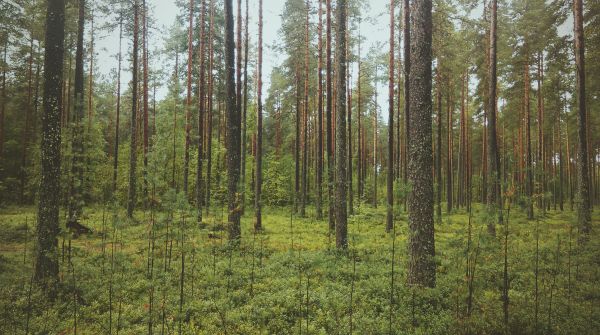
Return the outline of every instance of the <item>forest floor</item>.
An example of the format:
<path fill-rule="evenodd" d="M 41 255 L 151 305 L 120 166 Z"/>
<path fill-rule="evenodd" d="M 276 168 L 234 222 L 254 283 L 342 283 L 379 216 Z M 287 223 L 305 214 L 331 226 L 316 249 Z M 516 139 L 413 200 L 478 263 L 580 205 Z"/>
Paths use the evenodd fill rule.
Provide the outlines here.
<path fill-rule="evenodd" d="M 522 210 L 512 209 L 506 225 L 498 226 L 495 239 L 487 234 L 484 211 L 475 205 L 470 226 L 468 213 L 461 209 L 443 216 L 443 222 L 436 225 L 437 287 L 433 289 L 413 288 L 405 285 L 408 265 L 406 213 L 397 214 L 396 235 L 385 233 L 385 205 L 376 209 L 362 204 L 349 219 L 350 249 L 342 254 L 335 250 L 334 234 L 329 234 L 327 222 L 291 217 L 289 208 L 268 208 L 264 209 L 264 233 L 252 234 L 253 211 L 249 207 L 242 221 L 242 242 L 239 248 L 229 248 L 223 223 L 227 215 L 219 208 L 204 218 L 205 225 L 197 226 L 194 211 L 180 210 L 173 212 L 136 212 L 136 222 L 126 220 L 123 212 L 100 207 L 87 208 L 84 224 L 94 230 L 93 234 L 72 238 L 65 234 L 59 240 L 61 289 L 56 302 L 48 302 L 31 281 L 35 236 L 35 208 L 12 207 L 0 209 L 0 334 L 303 334 L 500 334 L 504 332 L 511 334 L 600 334 L 600 208 L 593 212 L 593 233 L 586 247 L 578 247 L 575 212 L 552 210 L 529 222 Z M 508 328 L 504 324 L 503 293 L 505 236 L 507 236 Z M 470 291 L 472 307 L 468 307 Z M 181 276 L 182 263 L 185 275 Z"/>

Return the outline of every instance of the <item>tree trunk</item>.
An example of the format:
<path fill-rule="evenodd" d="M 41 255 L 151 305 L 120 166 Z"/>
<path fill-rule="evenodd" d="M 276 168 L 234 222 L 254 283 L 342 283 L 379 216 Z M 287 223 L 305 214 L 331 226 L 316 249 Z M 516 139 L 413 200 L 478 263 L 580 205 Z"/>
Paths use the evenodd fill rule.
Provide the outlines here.
<path fill-rule="evenodd" d="M 143 151 L 143 162 L 144 166 L 143 171 L 143 176 L 144 180 L 143 187 L 144 203 L 147 208 L 148 204 L 148 198 L 149 194 L 148 187 L 148 159 L 149 137 L 148 133 L 149 131 L 148 123 L 149 119 L 149 103 L 148 80 L 148 43 L 147 36 L 148 32 L 147 25 L 147 18 L 148 10 L 146 4 L 146 0 L 142 0 L 142 51 L 143 73 Z"/>
<path fill-rule="evenodd" d="M 57 238 L 60 230 L 59 225 L 61 138 L 62 95 L 61 90 L 63 78 L 64 37 L 65 23 L 65 5 L 64 0 L 48 0 L 47 5 L 45 43 L 43 104 L 44 110 L 42 118 L 41 161 L 41 178 L 39 192 L 36 258 L 34 276 L 37 283 L 47 290 L 51 297 L 55 296 L 55 287 L 58 281 L 59 266 L 58 261 L 58 242 Z"/>
<path fill-rule="evenodd" d="M 132 79 L 132 100 L 131 123 L 130 163 L 129 180 L 128 204 L 127 213 L 128 217 L 132 218 L 136 203 L 136 178 L 137 156 L 137 119 L 138 97 L 138 35 L 139 5 L 138 0 L 134 0 L 133 8 L 134 14 L 133 50 Z"/>
<path fill-rule="evenodd" d="M 428 0 L 415 0 L 412 26 L 411 55 L 411 69 L 409 82 L 411 91 L 409 106 L 411 125 L 409 129 L 409 178 L 412 188 L 408 201 L 409 207 L 409 233 L 408 242 L 410 254 L 408 280 L 409 284 L 430 287 L 434 287 L 436 281 L 434 256 L 435 256 L 433 205 L 432 150 L 432 120 L 431 89 L 432 85 L 431 70 L 432 62 L 431 58 L 432 38 L 432 2 Z"/>
<path fill-rule="evenodd" d="M 85 0 L 78 0 L 78 20 L 77 39 L 75 69 L 75 85 L 74 89 L 75 101 L 75 109 L 72 128 L 73 133 L 72 138 L 72 159 L 70 183 L 68 219 L 66 224 L 67 228 L 74 228 L 78 225 L 82 215 L 83 199 L 83 194 L 84 146 L 84 133 L 83 129 L 84 111 L 84 85 L 83 52 L 83 40 L 85 21 Z"/>
<path fill-rule="evenodd" d="M 581 234 L 579 239 L 581 243 L 585 243 L 589 238 L 591 230 L 591 223 L 589 181 L 589 176 L 588 165 L 589 161 L 588 154 L 588 143 L 586 133 L 588 123 L 586 109 L 585 72 L 583 13 L 583 0 L 574 0 L 573 4 L 574 16 L 574 32 L 577 85 L 577 105 L 578 111 L 577 115 L 578 129 L 577 163 L 578 187 L 577 204 L 578 222 Z"/>
<path fill-rule="evenodd" d="M 211 180 L 212 166 L 212 149 L 213 127 L 213 84 L 214 79 L 213 75 L 214 49 L 213 40 L 214 42 L 214 0 L 210 0 L 209 38 L 208 44 L 209 46 L 209 54 L 208 77 L 208 86 L 207 95 L 208 99 L 207 116 L 207 161 L 206 184 L 206 198 L 205 205 L 207 214 L 210 207 L 212 178 Z"/>
<path fill-rule="evenodd" d="M 305 33 L 305 43 L 304 86 L 303 112 L 302 117 L 302 160 L 300 206 L 300 217 L 306 217 L 307 187 L 308 152 L 308 142 L 307 144 L 308 136 L 308 114 L 309 110 L 308 106 L 309 72 L 309 21 L 310 7 L 309 0 L 306 0 L 306 10 Z"/>
<path fill-rule="evenodd" d="M 242 1 L 238 0 L 237 1 L 236 37 L 236 98 L 238 114 L 241 116 L 243 104 L 242 95 L 242 22 L 242 11 L 241 7 Z M 244 214 L 245 206 L 245 156 L 240 146 L 240 158 L 241 158 L 240 167 L 241 171 L 240 176 L 240 215 Z M 245 129 L 245 124 L 241 125 L 241 120 L 240 118 L 241 131 L 243 126 Z M 241 138 L 241 132 L 240 134 L 240 145 L 242 143 Z"/>
<path fill-rule="evenodd" d="M 189 173 L 189 149 L 191 142 L 191 124 L 192 92 L 192 77 L 193 55 L 193 32 L 194 28 L 193 24 L 194 6 L 194 0 L 190 0 L 189 7 L 189 17 L 188 40 L 188 51 L 187 74 L 187 97 L 186 102 L 185 125 L 185 140 L 183 182 L 183 191 L 186 199 L 188 195 Z"/>
<path fill-rule="evenodd" d="M 347 162 L 347 171 L 348 187 L 347 191 L 348 203 L 348 215 L 354 215 L 353 204 L 354 199 L 353 194 L 353 172 L 352 163 L 353 159 L 352 142 L 353 137 L 352 134 L 352 92 L 351 85 L 352 79 L 350 73 L 350 66 L 347 66 L 346 74 L 347 86 Z M 346 7 L 346 41 L 350 40 L 350 36 L 348 7 Z M 347 60 L 350 59 L 350 43 L 347 42 L 345 50 Z"/>
<path fill-rule="evenodd" d="M 204 136 L 204 129 L 205 111 L 206 105 L 205 101 L 206 95 L 205 68 L 205 29 L 206 7 L 206 0 L 202 0 L 201 4 L 200 27 L 200 46 L 199 61 L 200 65 L 199 69 L 200 73 L 199 92 L 198 131 L 197 175 L 196 192 L 197 220 L 198 224 L 202 224 L 202 206 L 204 198 L 203 183 L 203 166 L 204 152 L 203 148 Z"/>
<path fill-rule="evenodd" d="M 498 223 L 502 223 L 502 206 L 501 189 L 500 162 L 497 140 L 497 94 L 496 90 L 497 84 L 497 78 L 496 74 L 497 62 L 496 50 L 497 40 L 497 0 L 492 0 L 492 5 L 490 31 L 489 74 L 488 75 L 489 84 L 488 109 L 488 148 L 487 152 L 488 168 L 488 180 L 490 184 L 488 191 L 486 200 L 489 211 L 497 211 L 498 219 Z M 495 235 L 495 223 L 491 219 L 488 223 L 488 231 L 491 235 Z"/>
<path fill-rule="evenodd" d="M 241 184 L 244 189 L 242 193 L 243 198 L 242 201 L 242 205 L 245 206 L 245 199 L 246 191 L 245 193 L 246 181 L 246 167 L 247 145 L 247 118 L 248 96 L 248 68 L 249 46 L 249 6 L 248 4 L 249 0 L 245 0 L 245 8 L 244 51 L 244 63 L 243 76 L 244 74 L 243 93 L 242 122 L 241 123 L 242 128 L 241 141 L 242 145 L 241 149 L 242 173 L 241 172 L 242 180 Z"/>
<path fill-rule="evenodd" d="M 332 63 L 331 59 L 332 55 L 332 11 L 331 0 L 326 0 L 326 40 L 327 44 L 326 51 L 326 114 L 327 136 L 327 148 L 328 192 L 328 197 L 329 209 L 328 213 L 329 219 L 329 228 L 332 232 L 335 228 L 335 217 L 333 191 L 334 178 L 333 143 L 333 129 L 332 110 L 333 106 L 332 87 Z"/>
<path fill-rule="evenodd" d="M 295 176 L 294 183 L 295 181 L 294 204 L 294 208 L 293 209 L 294 213 L 298 213 L 298 208 L 300 192 L 301 164 L 300 156 L 301 146 L 301 118 L 300 93 L 300 73 L 297 67 L 295 75 L 296 75 L 295 83 L 296 97 L 295 132 L 295 146 L 294 150 L 295 170 Z"/>
<path fill-rule="evenodd" d="M 121 76 L 122 50 L 123 17 L 120 13 L 119 22 L 119 50 L 118 54 L 117 77 L 117 84 L 116 93 L 117 97 L 116 108 L 115 129 L 115 133 L 113 165 L 113 197 L 117 198 L 116 197 L 117 186 L 118 166 L 119 144 L 119 134 L 120 118 L 121 96 L 121 82 L 120 84 Z"/>
<path fill-rule="evenodd" d="M 316 215 L 318 220 L 322 220 L 323 216 L 322 202 L 323 200 L 322 193 L 323 171 L 323 76 L 322 72 L 323 62 L 323 41 L 322 34 L 323 30 L 322 9 L 322 0 L 318 0 L 318 109 L 317 132 L 317 184 Z"/>
<path fill-rule="evenodd" d="M 411 15 L 410 0 L 404 0 L 403 13 L 404 55 L 404 107 L 405 129 L 405 145 L 403 161 L 404 161 L 403 165 L 405 166 L 404 173 L 404 184 L 408 184 L 408 156 L 409 139 L 410 120 L 410 88 L 409 79 L 411 67 L 411 59 L 410 55 L 411 41 L 411 29 L 410 25 L 411 21 Z"/>
<path fill-rule="evenodd" d="M 527 202 L 527 213 L 528 219 L 532 220 L 534 215 L 533 210 L 533 182 L 532 159 L 531 136 L 531 127 L 530 104 L 530 90 L 529 57 L 527 54 L 525 62 L 524 84 L 525 86 L 525 114 L 526 148 L 526 196 L 528 197 Z"/>
<path fill-rule="evenodd" d="M 447 145 L 446 178 L 446 182 L 447 212 L 448 214 L 452 211 L 453 207 L 453 121 L 452 117 L 453 107 L 453 103 L 451 94 L 452 88 L 448 79 L 447 96 Z"/>
<path fill-rule="evenodd" d="M 0 159 L 2 159 L 4 151 L 3 152 L 4 147 L 5 127 L 5 117 L 6 95 L 6 84 L 7 64 L 7 60 L 8 42 L 9 36 L 7 32 L 5 35 L 5 39 L 3 47 L 3 57 L 2 80 L 2 92 L 0 96 L 1 100 L 0 105 Z"/>
<path fill-rule="evenodd" d="M 388 151 L 387 186 L 387 206 L 386 233 L 392 231 L 394 225 L 393 216 L 393 203 L 394 163 L 394 110 L 394 78 L 395 74 L 394 67 L 394 61 L 395 49 L 394 44 L 395 40 L 394 33 L 395 26 L 394 19 L 394 0 L 390 0 L 390 34 L 389 41 L 390 45 L 389 56 L 389 89 L 388 123 Z"/>
<path fill-rule="evenodd" d="M 441 205 L 442 193 L 442 149 L 442 105 L 441 80 L 441 75 L 439 72 L 437 75 L 437 92 L 436 96 L 437 104 L 437 125 L 436 148 L 436 173 L 437 181 L 436 188 L 437 186 L 436 195 L 436 208 L 437 222 L 439 225 L 442 221 L 442 209 Z"/>
<path fill-rule="evenodd" d="M 261 202 L 262 184 L 262 123 L 262 111 L 263 107 L 262 102 L 262 66 L 263 54 L 262 56 L 263 48 L 262 46 L 263 42 L 263 1 L 259 0 L 258 45 L 258 66 L 257 105 L 257 130 L 256 157 L 255 161 L 256 165 L 255 171 L 256 175 L 255 180 L 255 213 L 256 219 L 254 227 L 256 231 L 262 230 L 262 206 Z"/>
<path fill-rule="evenodd" d="M 346 45 L 346 9 L 347 5 L 346 0 L 338 0 L 337 4 L 336 19 L 337 17 L 336 50 L 337 61 L 336 78 L 336 147 L 335 161 L 336 163 L 336 178 L 335 191 L 336 195 L 335 202 L 335 217 L 336 245 L 338 249 L 346 249 L 348 245 L 347 232 L 347 170 L 346 161 L 347 157 L 346 130 L 346 115 L 344 112 L 346 109 L 346 81 L 344 77 L 346 73 L 346 57 L 345 53 Z"/>
<path fill-rule="evenodd" d="M 241 238 L 240 215 L 240 201 L 238 192 L 240 175 L 240 118 L 239 111 L 237 107 L 236 98 L 234 71 L 234 52 L 235 54 L 233 11 L 232 0 L 225 0 L 224 6 L 225 12 L 225 52 L 226 82 L 226 104 L 227 126 L 226 142 L 228 183 L 227 187 L 228 193 L 228 209 L 229 241 L 237 245 Z"/>

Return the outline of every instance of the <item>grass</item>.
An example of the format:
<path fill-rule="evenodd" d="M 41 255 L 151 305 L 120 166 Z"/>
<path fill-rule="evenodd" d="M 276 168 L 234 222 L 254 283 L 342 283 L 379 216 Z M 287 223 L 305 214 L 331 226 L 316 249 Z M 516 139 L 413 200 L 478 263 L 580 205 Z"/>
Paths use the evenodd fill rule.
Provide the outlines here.
<path fill-rule="evenodd" d="M 408 255 L 406 251 L 407 221 L 405 213 L 397 213 L 396 224 L 394 291 L 391 299 L 392 236 L 385 233 L 385 207 L 374 208 L 361 204 L 349 221 L 350 251 L 342 253 L 335 250 L 334 235 L 329 233 L 327 222 L 313 219 L 314 209 L 310 208 L 306 219 L 291 217 L 289 208 L 265 208 L 263 224 L 266 231 L 255 235 L 252 230 L 253 214 L 250 208 L 242 220 L 242 242 L 239 248 L 229 248 L 224 227 L 225 212 L 215 206 L 200 227 L 195 222 L 195 213 L 187 209 L 157 212 L 154 221 L 154 252 L 150 252 L 151 215 L 149 211 L 136 212 L 136 221 L 125 220 L 124 211 L 98 207 L 86 209 L 87 218 L 83 223 L 94 230 L 94 234 L 73 239 L 64 234 L 59 240 L 61 289 L 56 302 L 48 302 L 35 286 L 30 285 L 33 259 L 35 207 L 11 207 L 0 210 L 0 334 L 13 334 L 73 334 L 76 326 L 78 334 L 143 334 L 178 334 L 180 322 L 182 334 L 349 334 L 366 334 L 409 334 L 563 334 L 596 334 L 600 326 L 600 286 L 599 212 L 593 212 L 593 234 L 586 248 L 577 247 L 577 229 L 570 229 L 575 222 L 575 213 L 551 211 L 539 219 L 538 317 L 535 323 L 535 298 L 536 220 L 528 221 L 524 212 L 517 209 L 510 212 L 508 249 L 509 297 L 509 328 L 503 324 L 502 294 L 503 278 L 503 226 L 498 226 L 496 239 L 487 235 L 484 212 L 476 205 L 473 214 L 472 240 L 467 254 L 469 215 L 463 209 L 444 215 L 442 224 L 436 226 L 437 287 L 433 289 L 413 288 L 406 285 Z M 472 263 L 479 247 L 473 284 L 473 311 L 469 317 L 466 312 L 467 286 L 466 265 L 468 255 Z M 185 257 L 183 313 L 179 313 L 182 251 Z M 112 285 L 112 322 L 109 302 Z"/>

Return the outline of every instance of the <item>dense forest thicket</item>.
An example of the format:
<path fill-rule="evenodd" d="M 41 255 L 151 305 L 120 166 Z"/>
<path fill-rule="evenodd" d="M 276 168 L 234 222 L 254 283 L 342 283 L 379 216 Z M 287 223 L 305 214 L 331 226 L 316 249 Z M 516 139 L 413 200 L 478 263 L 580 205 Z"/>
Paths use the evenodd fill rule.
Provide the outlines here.
<path fill-rule="evenodd" d="M 281 0 L 280 27 L 264 12 L 275 5 L 273 0 L 172 0 L 178 16 L 169 29 L 159 26 L 155 0 L 4 0 L 0 9 L 0 334 L 428 334 L 598 334 L 600 327 L 600 133 L 600 0 L 288 0 Z M 372 27 L 377 22 L 386 21 L 385 42 L 374 42 Z M 97 46 L 103 38 L 115 39 L 110 48 Z M 278 28 L 275 42 L 263 37 Z M 382 14 L 370 10 L 386 2 Z M 100 60 L 110 54 L 112 65 Z"/>

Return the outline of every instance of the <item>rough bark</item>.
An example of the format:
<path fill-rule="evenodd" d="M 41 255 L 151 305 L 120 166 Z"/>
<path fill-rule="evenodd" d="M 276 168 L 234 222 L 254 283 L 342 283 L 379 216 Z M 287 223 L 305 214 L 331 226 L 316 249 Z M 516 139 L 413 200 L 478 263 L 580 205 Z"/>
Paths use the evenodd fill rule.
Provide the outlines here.
<path fill-rule="evenodd" d="M 200 226 L 202 222 L 202 207 L 204 198 L 203 183 L 203 162 L 204 158 L 203 141 L 205 113 L 206 103 L 205 104 L 206 94 L 205 69 L 205 28 L 206 6 L 206 0 L 201 0 L 200 29 L 200 42 L 199 65 L 200 76 L 199 89 L 198 133 L 197 154 L 197 172 L 196 195 L 197 217 L 197 222 Z"/>
<path fill-rule="evenodd" d="M 188 40 L 188 50 L 187 73 L 187 96 L 186 101 L 185 124 L 185 143 L 184 156 L 183 179 L 183 191 L 186 198 L 188 194 L 189 174 L 189 163 L 190 157 L 189 152 L 189 148 L 191 144 L 191 130 L 192 86 L 192 77 L 193 55 L 193 30 L 194 0 L 190 0 L 189 7 L 189 17 Z"/>
<path fill-rule="evenodd" d="M 442 156 L 441 152 L 442 144 L 442 103 L 441 82 L 440 75 L 438 72 L 437 77 L 437 92 L 436 96 L 437 106 L 437 119 L 436 117 L 437 125 L 436 148 L 436 161 L 435 166 L 436 170 L 435 174 L 437 178 L 436 189 L 436 210 L 437 222 L 438 224 L 442 222 L 442 207 L 441 203 L 442 195 Z"/>
<path fill-rule="evenodd" d="M 236 38 L 236 96 L 237 110 L 240 115 L 240 125 L 241 123 L 241 114 L 243 105 L 242 94 L 242 28 L 242 0 L 237 0 Z M 245 202 L 245 156 L 240 147 L 240 157 L 241 161 L 240 166 L 241 171 L 240 174 L 240 214 L 244 214 Z M 242 127 L 245 127 L 245 123 L 240 129 L 240 145 L 241 147 L 241 135 Z"/>
<path fill-rule="evenodd" d="M 410 112 L 409 114 L 410 106 L 410 88 L 409 79 L 411 68 L 411 59 L 410 55 L 411 39 L 411 27 L 410 29 L 411 17 L 410 0 L 404 0 L 403 11 L 403 17 L 404 53 L 404 107 L 405 129 L 405 148 L 404 152 L 405 154 L 403 158 L 405 168 L 404 171 L 404 183 L 408 184 L 408 156 L 407 158 L 409 144 Z"/>
<path fill-rule="evenodd" d="M 116 93 L 117 99 L 116 106 L 115 129 L 115 135 L 113 161 L 113 197 L 116 197 L 118 170 L 119 139 L 120 116 L 121 100 L 121 82 L 120 84 L 121 76 L 122 52 L 122 43 L 123 23 L 123 19 L 122 14 L 120 14 L 119 21 L 119 46 L 117 70 L 117 84 Z"/>
<path fill-rule="evenodd" d="M 244 188 L 243 195 L 242 204 L 245 205 L 246 169 L 247 143 L 247 117 L 248 95 L 248 68 L 249 46 L 249 3 L 248 5 L 249 0 L 245 0 L 245 12 L 244 45 L 244 58 L 243 73 L 244 77 L 243 90 L 243 96 L 242 119 L 241 124 L 242 128 L 241 141 L 241 160 L 243 163 L 241 167 L 242 171 L 241 174 L 243 179 L 241 183 Z"/>
<path fill-rule="evenodd" d="M 585 51 L 584 40 L 583 17 L 583 0 L 574 0 L 573 4 L 574 16 L 574 33 L 577 86 L 577 119 L 578 127 L 577 132 L 578 136 L 577 149 L 577 182 L 578 186 L 577 201 L 578 224 L 580 229 L 580 243 L 588 241 L 591 230 L 591 221 L 590 204 L 588 155 L 587 126 L 588 123 L 586 110 L 585 73 L 585 59 L 584 55 Z"/>
<path fill-rule="evenodd" d="M 386 233 L 392 231 L 394 225 L 393 216 L 393 197 L 394 169 L 394 88 L 394 57 L 395 53 L 394 46 L 395 39 L 394 34 L 394 0 L 390 0 L 390 34 L 389 41 L 390 45 L 389 56 L 389 83 L 388 87 L 389 93 L 388 97 L 389 101 L 388 112 L 388 152 L 387 183 L 387 206 Z"/>
<path fill-rule="evenodd" d="M 85 0 L 78 0 L 78 22 L 76 51 L 74 92 L 75 98 L 75 107 L 72 128 L 72 160 L 70 181 L 69 204 L 67 227 L 72 228 L 78 224 L 82 215 L 83 201 L 83 190 L 84 150 L 84 133 L 83 129 L 84 109 L 84 85 L 83 52 L 83 40 L 85 20 Z"/>
<path fill-rule="evenodd" d="M 58 253 L 59 215 L 60 193 L 61 131 L 62 99 L 61 91 L 63 78 L 64 37 L 65 17 L 65 5 L 64 0 L 48 0 L 47 6 L 44 65 L 44 78 L 42 128 L 41 151 L 41 176 L 39 193 L 36 258 L 34 276 L 37 283 L 48 291 L 50 297 L 54 295 L 59 273 Z"/>
<path fill-rule="evenodd" d="M 254 226 L 255 230 L 258 231 L 262 230 L 262 206 L 261 202 L 262 182 L 262 126 L 263 128 L 262 119 L 262 111 L 263 107 L 262 100 L 262 66 L 263 54 L 262 56 L 263 48 L 263 1 L 259 0 L 258 44 L 258 66 L 257 105 L 257 128 L 256 157 L 255 162 L 256 166 L 255 171 L 256 174 L 255 179 L 255 216 L 256 220 Z"/>
<path fill-rule="evenodd" d="M 322 200 L 323 164 L 323 75 L 322 71 L 323 63 L 323 42 L 322 33 L 323 29 L 322 10 L 322 0 L 318 0 L 318 109 L 317 132 L 317 184 L 316 215 L 318 220 L 323 219 Z"/>
<path fill-rule="evenodd" d="M 300 216 L 302 217 L 306 217 L 307 193 L 307 182 L 308 158 L 308 114 L 309 110 L 308 105 L 309 101 L 308 97 L 309 81 L 309 25 L 310 5 L 309 0 L 306 0 L 306 10 L 305 33 L 305 52 L 304 75 L 304 96 L 303 101 L 302 124 L 302 167 L 301 171 Z"/>
<path fill-rule="evenodd" d="M 148 40 L 147 18 L 148 10 L 146 4 L 146 0 L 142 0 L 142 63 L 143 71 L 142 86 L 143 95 L 142 99 L 143 103 L 143 188 L 144 202 L 145 206 L 148 206 L 149 187 L 148 186 L 148 161 L 149 139 L 149 129 L 148 125 L 149 117 L 149 102 L 148 79 L 148 52 L 147 48 Z"/>
<path fill-rule="evenodd" d="M 487 191 L 487 197 L 486 202 L 488 207 L 488 211 L 497 212 L 498 223 L 502 223 L 502 214 L 501 181 L 500 162 L 498 146 L 497 125 L 497 94 L 496 90 L 497 86 L 497 54 L 496 50 L 497 40 L 497 0 L 492 0 L 490 31 L 489 69 L 488 78 L 489 82 L 488 101 L 488 138 L 487 142 L 488 146 L 487 154 L 488 166 L 488 181 L 490 184 Z M 495 235 L 495 222 L 491 220 L 488 223 L 488 231 L 491 235 Z"/>
<path fill-rule="evenodd" d="M 533 205 L 533 177 L 531 137 L 531 126 L 530 103 L 530 85 L 529 62 L 529 56 L 527 55 L 525 60 L 524 87 L 525 110 L 526 154 L 526 196 L 528 197 L 527 202 L 527 215 L 530 220 L 534 218 Z M 492 113 L 489 110 L 488 113 Z"/>
<path fill-rule="evenodd" d="M 335 217 L 336 245 L 338 249 L 346 249 L 348 246 L 347 231 L 347 170 L 346 161 L 347 157 L 346 130 L 346 97 L 346 81 L 344 77 L 346 73 L 346 57 L 345 53 L 346 45 L 346 0 L 338 0 L 336 15 L 337 20 L 336 45 L 337 64 L 336 75 L 336 112 L 336 148 L 335 161 L 336 165 L 335 202 Z"/>
<path fill-rule="evenodd" d="M 432 0 L 415 0 L 412 18 L 411 43 L 411 68 L 409 80 L 411 94 L 409 104 L 410 117 L 411 125 L 409 129 L 409 180 L 412 187 L 408 200 L 409 214 L 409 235 L 408 240 L 409 254 L 409 262 L 408 283 L 412 285 L 419 285 L 429 287 L 435 287 L 436 278 L 433 208 L 432 148 L 432 113 L 431 97 L 432 79 L 431 74 L 432 58 Z"/>
<path fill-rule="evenodd" d="M 332 50 L 331 46 L 332 42 L 332 15 L 331 0 L 326 0 L 326 41 L 327 45 L 326 50 L 326 110 L 327 142 L 327 162 L 328 194 L 329 212 L 328 210 L 329 220 L 329 228 L 332 232 L 335 228 L 335 217 L 333 195 L 334 172 L 333 151 L 333 138 L 332 109 L 333 105 L 332 88 Z"/>
<path fill-rule="evenodd" d="M 226 96 L 225 103 L 227 119 L 226 150 L 227 148 L 227 167 L 228 181 L 227 185 L 228 197 L 228 229 L 230 243 L 239 244 L 241 238 L 240 215 L 239 183 L 240 175 L 240 116 L 236 101 L 236 97 L 234 57 L 235 50 L 234 35 L 233 7 L 232 0 L 224 0 L 225 24 L 225 50 Z"/>
<path fill-rule="evenodd" d="M 136 181 L 137 159 L 137 120 L 138 98 L 138 36 L 139 4 L 138 0 L 135 0 L 133 4 L 134 18 L 133 47 L 132 60 L 132 96 L 131 119 L 131 130 L 130 153 L 129 184 L 127 214 L 129 218 L 131 218 L 136 205 Z"/>

